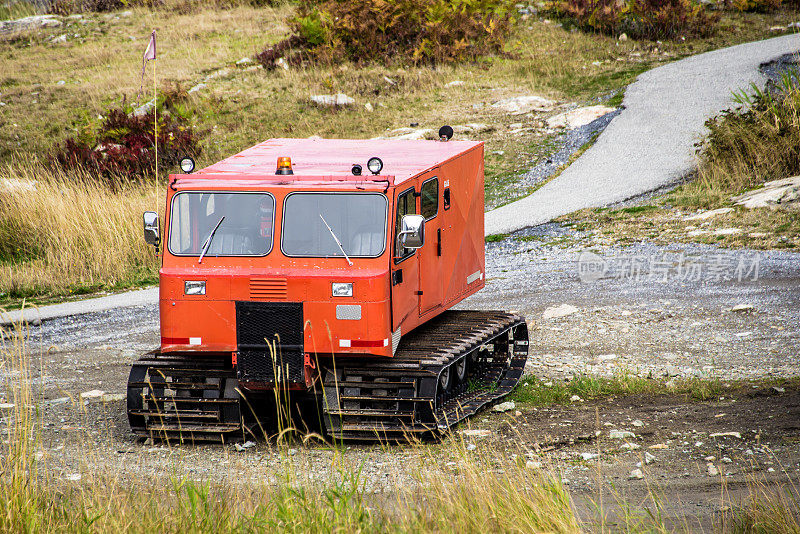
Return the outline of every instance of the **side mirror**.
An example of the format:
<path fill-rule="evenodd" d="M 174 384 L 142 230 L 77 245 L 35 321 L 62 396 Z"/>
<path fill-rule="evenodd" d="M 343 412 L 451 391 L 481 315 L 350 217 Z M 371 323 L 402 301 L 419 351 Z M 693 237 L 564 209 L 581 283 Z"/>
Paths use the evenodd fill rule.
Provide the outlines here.
<path fill-rule="evenodd" d="M 160 227 L 158 213 L 149 211 L 143 213 L 143 219 L 144 239 L 146 243 L 158 247 L 160 243 Z"/>
<path fill-rule="evenodd" d="M 401 224 L 401 231 L 399 234 L 400 242 L 405 248 L 416 249 L 421 248 L 424 243 L 424 218 L 422 215 L 410 214 L 403 216 Z"/>

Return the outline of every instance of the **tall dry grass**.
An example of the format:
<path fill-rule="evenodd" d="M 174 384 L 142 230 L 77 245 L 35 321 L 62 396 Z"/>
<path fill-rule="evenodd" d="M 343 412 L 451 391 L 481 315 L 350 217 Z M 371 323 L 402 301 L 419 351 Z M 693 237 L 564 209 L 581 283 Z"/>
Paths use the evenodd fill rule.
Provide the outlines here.
<path fill-rule="evenodd" d="M 701 152 L 697 180 L 678 189 L 670 197 L 677 205 L 691 207 L 712 207 L 727 203 L 731 196 L 761 185 L 767 181 L 784 178 L 800 174 L 800 83 L 796 73 L 792 76 L 785 76 L 772 93 L 752 87 L 752 94 L 742 92 L 736 96 L 739 103 L 747 108 L 746 112 L 729 111 L 707 123 L 710 132 Z"/>
<path fill-rule="evenodd" d="M 128 184 L 113 192 L 86 172 L 65 173 L 47 170 L 33 162 L 6 165 L 0 169 L 0 293 L 12 298 L 44 294 L 61 295 L 156 281 L 158 260 L 152 247 L 146 245 L 142 239 L 141 216 L 143 211 L 157 209 L 163 212 L 163 192 L 157 192 L 154 184 Z"/>

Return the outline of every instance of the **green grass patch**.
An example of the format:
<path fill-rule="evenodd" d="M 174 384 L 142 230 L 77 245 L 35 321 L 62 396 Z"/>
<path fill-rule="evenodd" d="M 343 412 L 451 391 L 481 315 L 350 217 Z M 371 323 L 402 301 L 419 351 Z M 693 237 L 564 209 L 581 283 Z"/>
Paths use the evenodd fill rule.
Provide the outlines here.
<path fill-rule="evenodd" d="M 485 242 L 498 242 L 502 241 L 507 238 L 510 234 L 492 234 L 485 237 Z"/>

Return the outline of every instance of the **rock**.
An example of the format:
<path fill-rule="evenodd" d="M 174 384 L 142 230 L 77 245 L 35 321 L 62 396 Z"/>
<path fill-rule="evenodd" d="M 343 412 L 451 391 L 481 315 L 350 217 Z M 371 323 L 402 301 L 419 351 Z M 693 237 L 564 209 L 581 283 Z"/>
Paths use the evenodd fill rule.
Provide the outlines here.
<path fill-rule="evenodd" d="M 369 112 L 373 112 L 374 110 L 374 109 L 371 103 L 367 102 L 364 106 L 365 110 Z"/>
<path fill-rule="evenodd" d="M 640 445 L 635 443 L 625 443 L 620 446 L 621 449 L 626 450 L 636 450 L 640 448 Z"/>
<path fill-rule="evenodd" d="M 800 209 L 800 176 L 797 176 L 784 179 L 766 182 L 763 187 L 732 198 L 731 200 L 737 205 L 750 209 L 762 208 L 767 207 L 775 209 L 779 208 L 796 209 Z"/>
<path fill-rule="evenodd" d="M 125 18 L 129 17 L 133 15 L 133 11 L 129 10 L 127 10 L 120 13 L 119 14 L 120 17 L 124 17 Z"/>
<path fill-rule="evenodd" d="M 743 304 L 738 304 L 731 308 L 730 311 L 733 312 L 750 312 L 754 311 L 754 306 L 751 304 L 745 303 L 741 303 Z"/>
<path fill-rule="evenodd" d="M 101 396 L 100 399 L 101 402 L 113 402 L 122 401 L 126 399 L 126 393 L 117 393 L 115 394 L 106 394 Z"/>
<path fill-rule="evenodd" d="M 66 84 L 65 80 L 58 80 L 60 81 L 56 82 L 56 85 L 61 86 L 65 85 Z"/>
<path fill-rule="evenodd" d="M 540 461 L 527 460 L 525 466 L 528 469 L 541 469 L 542 465 Z"/>
<path fill-rule="evenodd" d="M 715 235 L 735 235 L 743 232 L 742 231 L 742 230 L 738 228 L 719 228 L 721 229 L 717 229 L 713 232 L 714 234 Z"/>
<path fill-rule="evenodd" d="M 775 469 L 771 467 L 770 466 L 767 470 L 768 473 L 774 473 L 775 471 Z"/>
<path fill-rule="evenodd" d="M 354 99 L 342 93 L 339 93 L 335 95 L 314 95 L 310 96 L 310 100 L 314 103 L 321 106 L 343 106 L 352 105 L 355 101 Z"/>
<path fill-rule="evenodd" d="M 611 430 L 609 433 L 609 437 L 612 439 L 623 439 L 634 438 L 636 437 L 634 433 L 629 431 L 619 430 Z"/>
<path fill-rule="evenodd" d="M 73 473 L 75 474 L 69 474 L 65 476 L 66 480 L 71 481 L 77 481 L 81 480 L 82 476 L 82 475 L 78 473 Z"/>
<path fill-rule="evenodd" d="M 547 307 L 543 313 L 543 319 L 551 319 L 563 317 L 571 315 L 579 311 L 578 308 L 571 305 L 565 303 L 558 306 Z"/>
<path fill-rule="evenodd" d="M 487 437 L 492 435 L 492 431 L 487 429 L 467 429 L 463 430 L 460 430 L 459 433 L 467 437 Z"/>
<path fill-rule="evenodd" d="M 207 84 L 202 82 L 195 85 L 188 90 L 188 94 L 192 94 L 201 90 L 207 87 Z"/>
<path fill-rule="evenodd" d="M 732 460 L 728 457 L 722 457 L 721 460 L 724 463 L 728 464 L 732 463 Z"/>
<path fill-rule="evenodd" d="M 694 230 L 687 232 L 687 236 L 692 237 L 696 237 L 705 234 L 710 233 L 706 230 L 698 229 L 699 230 Z"/>
<path fill-rule="evenodd" d="M 555 102 L 539 96 L 531 95 L 526 95 L 504 99 L 494 102 L 491 106 L 496 109 L 514 115 L 524 114 L 533 111 L 549 111 L 555 106 Z"/>
<path fill-rule="evenodd" d="M 11 193 L 16 192 L 31 192 L 36 191 L 36 182 L 31 180 L 14 178 L 9 178 L 7 179 L 0 179 L 0 192 L 7 192 Z M 32 322 L 29 324 L 33 324 L 33 320 Z"/>
<path fill-rule="evenodd" d="M 787 25 L 787 29 L 800 28 L 800 22 L 793 22 Z"/>
<path fill-rule="evenodd" d="M 741 434 L 738 432 L 732 431 L 728 431 L 730 432 L 723 432 L 713 433 L 708 436 L 711 438 L 730 437 L 734 437 L 740 439 L 741 439 Z"/>
<path fill-rule="evenodd" d="M 469 451 L 473 451 L 477 449 L 477 445 L 474 444 L 474 443 L 470 443 L 466 446 L 466 450 Z"/>
<path fill-rule="evenodd" d="M 481 123 L 469 123 L 462 125 L 457 125 L 453 126 L 454 133 L 461 133 L 465 134 L 470 133 L 477 133 L 491 131 L 496 128 L 492 125 Z"/>
<path fill-rule="evenodd" d="M 600 456 L 596 453 L 584 452 L 580 454 L 581 458 L 585 461 L 589 461 L 599 457 L 597 456 Z"/>
<path fill-rule="evenodd" d="M 454 81 L 449 82 L 444 85 L 444 87 L 450 87 L 461 86 L 465 84 L 465 82 L 461 80 L 452 80 Z"/>
<path fill-rule="evenodd" d="M 648 447 L 649 449 L 654 450 L 661 450 L 670 448 L 667 445 L 663 443 L 659 443 L 661 444 L 656 444 Z"/>
<path fill-rule="evenodd" d="M 508 125 L 508 128 L 513 130 L 514 129 L 520 129 L 523 127 L 523 123 L 519 122 L 520 123 L 512 123 Z"/>
<path fill-rule="evenodd" d="M 248 57 L 244 57 L 234 63 L 238 66 L 245 66 L 253 64 L 253 60 Z"/>
<path fill-rule="evenodd" d="M 580 396 L 576 395 L 572 395 L 570 399 L 571 402 L 581 402 L 583 401 Z"/>
<path fill-rule="evenodd" d="M 383 80 L 387 82 L 388 84 L 393 86 L 396 85 L 396 82 L 392 79 L 385 75 L 383 76 Z"/>
<path fill-rule="evenodd" d="M 628 40 L 627 34 L 623 33 L 619 35 L 618 40 L 624 42 Z"/>
<path fill-rule="evenodd" d="M 68 403 L 71 399 L 68 397 L 62 397 L 54 399 L 46 401 L 45 400 L 45 404 L 50 405 L 60 405 Z"/>
<path fill-rule="evenodd" d="M 514 401 L 507 401 L 502 403 L 501 403 L 493 407 L 493 411 L 498 412 L 506 412 L 515 408 L 516 407 Z"/>
<path fill-rule="evenodd" d="M 719 473 L 718 469 L 714 465 L 713 463 L 708 463 L 707 468 L 707 472 L 709 476 L 717 476 Z"/>
<path fill-rule="evenodd" d="M 57 27 L 62 25 L 63 23 L 52 15 L 37 15 L 14 20 L 10 20 L 0 21 L 0 34 L 3 34 L 27 30 L 33 30 L 43 28 Z"/>
<path fill-rule="evenodd" d="M 617 359 L 617 355 L 615 354 L 607 354 L 603 355 L 598 355 L 596 359 L 600 362 L 605 362 Z"/>
<path fill-rule="evenodd" d="M 706 220 L 722 214 L 728 213 L 733 211 L 733 208 L 727 207 L 707 211 L 691 216 L 687 217 L 682 220 L 686 221 Z"/>
<path fill-rule="evenodd" d="M 715 461 L 716 458 L 713 456 L 708 456 L 703 459 L 708 462 L 712 462 Z"/>
<path fill-rule="evenodd" d="M 522 412 L 518 410 L 516 410 L 514 414 L 517 418 L 518 417 L 522 416 Z"/>
<path fill-rule="evenodd" d="M 783 26 L 773 26 L 769 27 L 769 29 L 770 32 L 781 32 L 786 31 L 787 28 Z"/>
<path fill-rule="evenodd" d="M 772 389 L 774 392 L 781 394 L 786 392 L 785 388 L 777 386 L 773 386 Z"/>
<path fill-rule="evenodd" d="M 253 447 L 255 446 L 255 443 L 251 441 L 246 441 L 246 442 L 242 444 L 236 443 L 235 445 L 235 449 L 240 452 Z"/>
<path fill-rule="evenodd" d="M 150 100 L 150 101 L 135 109 L 132 113 L 134 117 L 141 117 L 152 111 L 155 105 L 155 100 Z"/>
<path fill-rule="evenodd" d="M 105 393 L 104 391 L 94 389 L 96 390 L 92 390 L 85 392 L 81 393 L 80 396 L 83 399 L 93 399 L 102 397 Z"/>
<path fill-rule="evenodd" d="M 50 39 L 51 44 L 52 43 L 63 43 L 67 41 L 67 34 L 63 34 Z"/>
<path fill-rule="evenodd" d="M 640 420 L 636 419 L 638 420 L 634 420 L 631 424 L 635 427 L 640 428 L 644 426 L 644 423 Z"/>
<path fill-rule="evenodd" d="M 11 409 L 15 407 L 15 404 L 13 403 L 0 403 L 0 409 L 4 410 L 9 409 Z"/>
<path fill-rule="evenodd" d="M 572 129 L 587 125 L 599 118 L 611 112 L 615 111 L 615 108 L 599 105 L 595 105 L 571 110 L 551 117 L 546 120 L 546 124 L 551 128 L 561 128 Z"/>
<path fill-rule="evenodd" d="M 645 461 L 646 465 L 648 465 L 657 461 L 657 458 L 652 454 L 648 452 L 645 452 Z"/>
<path fill-rule="evenodd" d="M 642 470 L 637 468 L 637 469 L 632 470 L 629 475 L 629 479 L 643 479 L 644 477 Z"/>
<path fill-rule="evenodd" d="M 277 59 L 274 63 L 276 67 L 280 67 L 284 70 L 289 70 L 289 65 L 287 61 L 282 57 Z"/>

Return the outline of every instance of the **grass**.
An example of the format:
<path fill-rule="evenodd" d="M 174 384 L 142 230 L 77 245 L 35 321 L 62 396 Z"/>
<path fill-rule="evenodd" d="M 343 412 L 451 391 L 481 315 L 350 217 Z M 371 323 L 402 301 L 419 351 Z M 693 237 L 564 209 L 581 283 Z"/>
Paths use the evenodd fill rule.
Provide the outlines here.
<path fill-rule="evenodd" d="M 55 295 L 66 296 L 156 283 L 158 261 L 153 249 L 145 244 L 141 236 L 141 213 L 161 205 L 161 193 L 157 197 L 154 185 L 126 185 L 121 192 L 112 192 L 86 173 L 50 173 L 32 162 L 8 165 L 0 168 L 0 297 L 0 304 L 5 305 L 38 295 Z"/>

